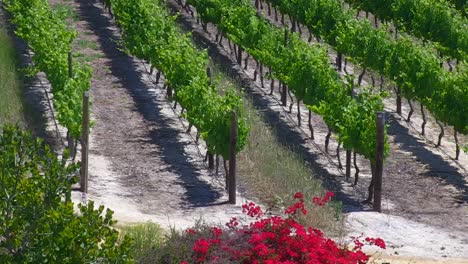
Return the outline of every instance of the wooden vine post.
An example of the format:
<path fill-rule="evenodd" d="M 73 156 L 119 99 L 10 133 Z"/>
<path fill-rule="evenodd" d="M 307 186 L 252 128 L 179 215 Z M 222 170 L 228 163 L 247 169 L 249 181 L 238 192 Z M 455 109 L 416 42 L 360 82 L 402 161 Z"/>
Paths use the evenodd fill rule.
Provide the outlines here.
<path fill-rule="evenodd" d="M 455 156 L 455 160 L 458 160 L 459 159 L 460 151 L 460 147 L 459 143 L 457 130 L 454 130 L 454 136 L 456 147 Z"/>
<path fill-rule="evenodd" d="M 382 185 L 383 164 L 384 154 L 384 139 L 385 141 L 384 135 L 385 119 L 384 112 L 378 112 L 376 120 L 377 129 L 376 133 L 377 137 L 376 138 L 377 142 L 376 146 L 375 169 L 374 178 L 375 176 L 374 187 L 374 195 L 373 210 L 381 213 L 381 207 Z"/>
<path fill-rule="evenodd" d="M 81 159 L 80 184 L 82 192 L 87 193 L 88 191 L 88 168 L 89 136 L 89 92 L 85 92 L 83 96 L 83 102 L 82 125 L 82 131 L 81 148 L 81 152 L 82 156 Z"/>
<path fill-rule="evenodd" d="M 341 73 L 342 69 L 342 53 L 340 52 L 338 52 L 336 59 L 336 64 L 338 71 L 340 71 Z"/>
<path fill-rule="evenodd" d="M 349 181 L 351 173 L 351 150 L 346 150 L 346 171 L 345 180 L 348 181 Z"/>
<path fill-rule="evenodd" d="M 238 126 L 238 119 L 237 112 L 233 112 L 231 129 L 230 148 L 229 171 L 228 179 L 228 183 L 229 203 L 232 204 L 236 204 L 236 156 L 237 148 Z"/>

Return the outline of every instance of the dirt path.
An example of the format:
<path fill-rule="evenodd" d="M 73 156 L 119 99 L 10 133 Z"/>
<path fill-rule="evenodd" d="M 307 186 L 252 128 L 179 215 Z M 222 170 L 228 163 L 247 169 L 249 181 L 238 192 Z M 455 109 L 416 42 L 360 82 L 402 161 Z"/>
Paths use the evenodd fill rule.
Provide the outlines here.
<path fill-rule="evenodd" d="M 240 204 L 246 200 L 239 196 L 237 206 L 226 204 L 228 199 L 220 179 L 211 174 L 206 168 L 201 153 L 203 146 L 195 144 L 192 135 L 185 133 L 186 127 L 169 105 L 160 86 L 154 84 L 146 73 L 145 65 L 121 52 L 118 45 L 119 35 L 112 21 L 98 4 L 83 0 L 73 2 L 53 0 L 52 4 L 62 3 L 71 4 L 79 15 L 73 24 L 79 36 L 74 45 L 75 57 L 89 61 L 94 70 L 91 89 L 92 101 L 92 119 L 96 121 L 90 135 L 89 180 L 89 193 L 86 197 L 79 192 L 72 193 L 76 202 L 92 200 L 98 205 L 104 205 L 114 211 L 116 219 L 122 222 L 135 222 L 154 221 L 165 227 L 175 227 L 183 229 L 193 225 L 201 217 L 208 222 L 224 224 L 233 216 L 240 217 L 241 211 Z"/>

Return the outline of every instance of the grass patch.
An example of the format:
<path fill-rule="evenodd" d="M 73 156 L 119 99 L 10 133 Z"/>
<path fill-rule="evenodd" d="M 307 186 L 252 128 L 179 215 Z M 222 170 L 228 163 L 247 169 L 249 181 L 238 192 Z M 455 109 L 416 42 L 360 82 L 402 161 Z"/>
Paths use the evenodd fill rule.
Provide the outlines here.
<path fill-rule="evenodd" d="M 250 196 L 258 198 L 262 204 L 273 209 L 273 211 L 281 212 L 287 206 L 293 204 L 293 197 L 296 192 L 300 192 L 304 194 L 307 206 L 311 209 L 309 214 L 299 219 L 302 224 L 321 229 L 330 235 L 339 236 L 344 232 L 341 210 L 341 202 L 331 202 L 327 206 L 319 208 L 311 203 L 313 196 L 321 196 L 327 191 L 323 188 L 321 180 L 315 177 L 313 172 L 307 165 L 303 157 L 281 144 L 273 130 L 264 120 L 249 98 L 244 93 L 243 98 L 243 113 L 247 118 L 251 128 L 245 148 L 238 157 L 238 173 L 241 185 Z M 240 86 L 221 72 L 214 64 L 210 63 L 217 85 L 226 89 L 240 90 Z"/>
<path fill-rule="evenodd" d="M 331 234 L 335 235 L 341 232 L 342 225 L 341 220 L 341 203 L 337 202 L 332 202 L 328 206 L 321 208 L 312 205 L 311 201 L 314 196 L 322 196 L 325 192 L 321 180 L 314 177 L 314 174 L 306 164 L 303 158 L 292 150 L 282 145 L 278 141 L 271 127 L 265 123 L 257 111 L 254 110 L 250 101 L 244 102 L 245 110 L 249 115 L 250 124 L 252 125 L 245 150 L 239 155 L 238 162 L 238 171 L 240 179 L 247 187 L 248 192 L 254 196 L 259 198 L 265 205 L 277 210 L 284 210 L 285 206 L 293 204 L 293 197 L 296 192 L 300 192 L 304 194 L 306 202 L 309 208 L 313 208 L 309 215 L 300 217 L 300 222 L 307 226 L 310 226 L 324 230 Z"/>
<path fill-rule="evenodd" d="M 88 63 L 100 58 L 104 58 L 105 56 L 104 54 L 100 53 L 96 53 L 88 55 L 86 55 L 80 52 L 74 52 L 73 54 L 73 58 L 75 58 L 79 61 L 83 63 Z"/>
<path fill-rule="evenodd" d="M 79 19 L 79 15 L 70 4 L 57 3 L 57 4 L 52 5 L 51 7 L 54 13 L 64 20 L 72 20 L 68 22 L 74 21 L 78 21 Z"/>
<path fill-rule="evenodd" d="M 120 235 L 122 239 L 126 235 L 133 240 L 133 244 L 131 250 L 134 258 L 140 263 L 142 258 L 148 258 L 150 252 L 156 249 L 161 247 L 164 241 L 164 232 L 162 228 L 158 225 L 154 223 L 149 222 L 147 223 L 124 226 L 120 229 Z"/>
<path fill-rule="evenodd" d="M 16 66 L 17 62 L 15 54 L 15 50 L 11 39 L 8 35 L 6 29 L 0 25 L 0 125 L 7 123 L 12 124 L 17 124 L 23 128 L 25 125 L 24 111 L 22 99 L 22 82 L 19 77 Z M 0 17 L 0 22 L 4 23 Z"/>
<path fill-rule="evenodd" d="M 76 43 L 79 47 L 84 49 L 88 48 L 93 50 L 97 50 L 98 48 L 98 44 L 94 41 L 92 41 L 84 39 L 80 39 L 76 41 Z"/>

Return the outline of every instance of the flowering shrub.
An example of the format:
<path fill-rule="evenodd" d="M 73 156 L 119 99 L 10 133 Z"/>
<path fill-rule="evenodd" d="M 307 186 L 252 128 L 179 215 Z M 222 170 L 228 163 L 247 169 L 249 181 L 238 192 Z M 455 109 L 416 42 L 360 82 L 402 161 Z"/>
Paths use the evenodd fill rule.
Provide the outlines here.
<path fill-rule="evenodd" d="M 255 220 L 250 225 L 241 225 L 236 218 L 232 218 L 226 225 L 223 231 L 219 226 L 199 231 L 192 229 L 186 230 L 185 234 L 188 240 L 194 241 L 191 248 L 191 255 L 179 262 L 182 263 L 282 263 L 286 264 L 301 263 L 367 263 L 369 257 L 361 251 L 364 244 L 373 245 L 385 249 L 385 242 L 379 238 L 365 238 L 362 242 L 360 238 L 354 238 L 354 247 L 350 249 L 336 244 L 332 239 L 326 238 L 320 230 L 309 227 L 305 227 L 297 222 L 297 217 L 301 214 L 305 215 L 309 212 L 305 209 L 303 193 L 296 193 L 294 197 L 296 202 L 285 210 L 284 216 L 268 216 L 260 207 L 251 202 L 247 203 L 242 206 L 244 213 Z M 335 195 L 331 192 L 327 192 L 323 197 L 313 197 L 313 203 L 321 208 Z"/>

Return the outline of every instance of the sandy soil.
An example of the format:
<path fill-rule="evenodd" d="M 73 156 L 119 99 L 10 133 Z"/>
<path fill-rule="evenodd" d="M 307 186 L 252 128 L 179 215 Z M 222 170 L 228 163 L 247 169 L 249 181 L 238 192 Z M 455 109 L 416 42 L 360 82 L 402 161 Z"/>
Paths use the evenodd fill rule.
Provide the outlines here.
<path fill-rule="evenodd" d="M 115 211 L 116 219 L 124 223 L 154 221 L 166 227 L 171 226 L 184 229 L 201 217 L 210 222 L 224 223 L 232 216 L 240 217 L 240 203 L 246 199 L 239 195 L 237 206 L 227 205 L 221 177 L 214 175 L 207 170 L 203 162 L 203 144 L 194 144 L 194 134 L 185 134 L 186 125 L 171 108 L 160 85 L 155 85 L 147 72 L 144 64 L 122 53 L 117 44 L 119 37 L 118 31 L 100 4 L 78 0 L 72 3 L 80 15 L 80 20 L 75 23 L 79 38 L 98 43 L 97 50 L 75 46 L 76 51 L 89 55 L 98 55 L 91 63 L 94 69 L 92 88 L 93 105 L 92 110 L 96 124 L 91 133 L 90 174 L 89 194 L 85 196 L 78 192 L 73 193 L 74 201 L 86 201 L 90 199 Z M 389 131 L 392 149 L 385 166 L 384 196 L 384 214 L 368 212 L 359 202 L 365 198 L 369 175 L 368 163 L 359 157 L 358 163 L 362 170 L 360 183 L 356 187 L 343 180 L 343 170 L 337 168 L 337 161 L 335 153 L 336 143 L 333 139 L 330 145 L 331 154 L 324 153 L 323 142 L 327 130 L 319 116 L 313 116 L 316 141 L 310 140 L 307 125 L 307 111 L 301 106 L 303 125 L 299 127 L 296 120 L 297 107 L 289 114 L 286 108 L 279 105 L 277 92 L 272 96 L 265 96 L 270 90 L 268 79 L 263 90 L 258 80 L 253 83 L 254 60 L 249 60 L 249 68 L 244 71 L 233 62 L 225 60 L 228 71 L 246 85 L 247 91 L 270 124 L 276 128 L 281 141 L 297 150 L 318 175 L 324 179 L 328 187 L 339 193 L 339 198 L 343 201 L 350 235 L 363 233 L 369 236 L 379 236 L 385 239 L 390 246 L 386 253 L 393 262 L 397 256 L 402 263 L 461 263 L 468 258 L 468 235 L 464 232 L 468 227 L 467 155 L 463 153 L 458 163 L 450 159 L 450 142 L 443 142 L 447 147 L 437 149 L 413 128 L 418 126 L 418 112 L 409 124 L 392 115 Z M 205 45 L 210 45 L 214 37 L 215 28 L 209 27 L 210 34 L 205 34 L 189 15 L 182 13 L 183 23 L 195 27 L 194 37 L 206 40 Z M 428 138 L 438 133 L 435 124 L 428 124 Z M 218 47 L 219 57 L 229 57 L 231 52 Z M 340 159 L 345 160 L 343 150 Z"/>

